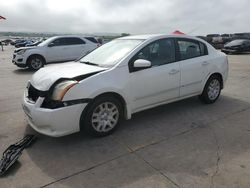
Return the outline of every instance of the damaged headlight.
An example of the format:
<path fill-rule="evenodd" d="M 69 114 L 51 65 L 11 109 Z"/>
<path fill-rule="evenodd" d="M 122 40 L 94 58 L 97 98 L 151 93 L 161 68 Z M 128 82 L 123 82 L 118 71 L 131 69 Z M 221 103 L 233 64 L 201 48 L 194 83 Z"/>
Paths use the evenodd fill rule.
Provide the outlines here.
<path fill-rule="evenodd" d="M 55 86 L 51 96 L 51 99 L 57 101 L 62 101 L 63 98 L 67 91 L 76 84 L 78 83 L 77 81 L 73 80 L 67 80 L 63 81 L 59 83 Z"/>

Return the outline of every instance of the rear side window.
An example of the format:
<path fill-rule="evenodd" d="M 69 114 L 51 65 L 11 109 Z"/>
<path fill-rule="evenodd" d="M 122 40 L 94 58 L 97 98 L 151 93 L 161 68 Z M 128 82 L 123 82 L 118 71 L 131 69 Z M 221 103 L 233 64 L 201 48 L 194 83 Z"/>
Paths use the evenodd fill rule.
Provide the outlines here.
<path fill-rule="evenodd" d="M 199 41 L 200 48 L 201 56 L 206 55 L 208 55 L 208 51 L 206 45 L 204 43 L 200 42 Z"/>
<path fill-rule="evenodd" d="M 207 55 L 207 49 L 206 45 L 201 42 L 193 40 L 187 39 L 177 39 L 177 42 L 179 50 L 179 56 L 180 60 L 183 60 L 197 57 L 205 55 Z"/>

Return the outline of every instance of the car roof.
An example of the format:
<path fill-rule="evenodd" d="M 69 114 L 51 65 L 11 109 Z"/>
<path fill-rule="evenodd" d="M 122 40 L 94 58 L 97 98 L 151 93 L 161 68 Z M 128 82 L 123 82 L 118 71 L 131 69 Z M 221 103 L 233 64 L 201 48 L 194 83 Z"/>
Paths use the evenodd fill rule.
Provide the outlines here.
<path fill-rule="evenodd" d="M 132 39 L 145 40 L 165 38 L 169 37 L 170 38 L 174 37 L 175 38 L 182 38 L 193 39 L 201 41 L 203 41 L 202 39 L 195 37 L 183 34 L 184 35 L 170 34 L 172 35 L 162 34 L 150 34 L 148 35 L 138 35 L 128 36 L 120 38 L 118 39 Z"/>

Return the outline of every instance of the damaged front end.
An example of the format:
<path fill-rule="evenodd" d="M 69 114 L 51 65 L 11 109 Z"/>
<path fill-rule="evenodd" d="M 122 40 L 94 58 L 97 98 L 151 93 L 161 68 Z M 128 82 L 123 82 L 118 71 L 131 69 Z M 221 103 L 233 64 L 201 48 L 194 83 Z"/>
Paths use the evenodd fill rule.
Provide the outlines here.
<path fill-rule="evenodd" d="M 31 103 L 36 103 L 39 97 L 44 98 L 44 99 L 40 107 L 50 109 L 54 109 L 73 105 L 81 103 L 87 103 L 91 101 L 92 100 L 88 98 L 82 99 L 77 99 L 73 100 L 63 101 L 63 98 L 66 93 L 70 88 L 79 83 L 79 81 L 80 81 L 98 73 L 102 71 L 100 71 L 85 75 L 81 75 L 70 79 L 68 78 L 62 78 L 58 79 L 54 84 L 52 84 L 48 91 L 42 91 L 37 89 L 29 82 L 27 86 L 27 90 L 26 97 Z"/>

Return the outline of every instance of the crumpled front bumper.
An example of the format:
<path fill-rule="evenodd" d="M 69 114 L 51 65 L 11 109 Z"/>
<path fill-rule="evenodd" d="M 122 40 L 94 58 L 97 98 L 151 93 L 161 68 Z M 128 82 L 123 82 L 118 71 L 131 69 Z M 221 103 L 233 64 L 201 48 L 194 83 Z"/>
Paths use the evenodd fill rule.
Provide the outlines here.
<path fill-rule="evenodd" d="M 26 96 L 28 95 L 24 94 L 22 107 L 27 117 L 28 123 L 33 129 L 42 134 L 54 137 L 58 137 L 71 134 L 80 131 L 80 127 L 79 125 L 81 114 L 84 109 L 87 105 L 87 104 L 80 103 L 82 104 L 77 104 L 70 106 L 53 109 L 41 108 L 44 98 L 40 97 L 38 98 L 36 102 L 30 101 Z"/>

